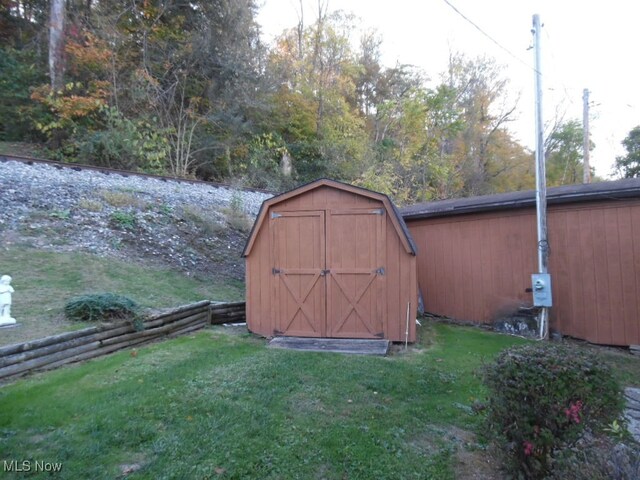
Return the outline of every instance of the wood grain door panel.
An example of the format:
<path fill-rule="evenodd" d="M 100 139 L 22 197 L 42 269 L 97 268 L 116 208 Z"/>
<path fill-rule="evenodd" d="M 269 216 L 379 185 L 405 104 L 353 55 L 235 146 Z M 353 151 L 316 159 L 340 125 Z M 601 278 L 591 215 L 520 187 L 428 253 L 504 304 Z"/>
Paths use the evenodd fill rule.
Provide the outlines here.
<path fill-rule="evenodd" d="M 274 211 L 270 220 L 270 226 L 273 237 L 273 257 L 274 293 L 276 300 L 274 304 L 274 316 L 279 327 L 274 331 L 274 335 L 306 336 L 317 337 L 326 336 L 326 286 L 324 277 L 325 257 L 325 211 L 281 212 Z"/>
<path fill-rule="evenodd" d="M 382 338 L 384 334 L 382 314 L 384 307 L 384 299 L 381 295 L 384 281 L 384 269 L 382 252 L 384 251 L 384 209 L 351 209 L 332 209 L 327 212 L 326 228 L 327 256 L 327 335 L 331 337 L 358 338 Z"/>

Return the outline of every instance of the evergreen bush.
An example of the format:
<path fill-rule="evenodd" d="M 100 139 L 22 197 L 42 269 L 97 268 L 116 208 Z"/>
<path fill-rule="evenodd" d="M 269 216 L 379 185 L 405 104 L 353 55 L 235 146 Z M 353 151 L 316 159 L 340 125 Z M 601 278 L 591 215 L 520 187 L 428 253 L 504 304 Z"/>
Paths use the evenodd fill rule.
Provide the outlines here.
<path fill-rule="evenodd" d="M 70 299 L 65 305 L 64 312 L 67 319 L 74 321 L 84 321 L 88 322 L 122 320 L 130 320 L 134 321 L 138 318 L 139 306 L 136 302 L 127 297 L 121 295 L 110 293 L 84 295 Z"/>
<path fill-rule="evenodd" d="M 506 454 L 509 465 L 518 477 L 533 479 L 545 477 L 549 472 L 553 455 L 578 438 L 584 428 L 601 428 L 619 416 L 623 405 L 621 389 L 608 367 L 594 354 L 572 347 L 542 343 L 515 347 L 502 352 L 494 363 L 486 368 L 484 378 L 490 391 L 487 412 L 488 430 Z"/>

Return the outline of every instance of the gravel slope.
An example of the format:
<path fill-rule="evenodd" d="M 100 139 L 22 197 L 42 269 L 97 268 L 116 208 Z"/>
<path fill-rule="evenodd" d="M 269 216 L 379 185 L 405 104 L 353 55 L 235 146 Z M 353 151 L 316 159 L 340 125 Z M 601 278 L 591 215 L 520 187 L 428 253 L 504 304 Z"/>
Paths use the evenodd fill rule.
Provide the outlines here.
<path fill-rule="evenodd" d="M 242 279 L 245 264 L 240 256 L 250 226 L 263 200 L 271 196 L 265 193 L 236 190 L 229 188 L 99 172 L 39 164 L 30 165 L 0 157 L 0 243 L 6 248 L 16 244 L 27 244 L 40 248 L 61 251 L 79 250 L 101 255 L 156 263 L 180 269 L 190 274 L 219 275 Z"/>

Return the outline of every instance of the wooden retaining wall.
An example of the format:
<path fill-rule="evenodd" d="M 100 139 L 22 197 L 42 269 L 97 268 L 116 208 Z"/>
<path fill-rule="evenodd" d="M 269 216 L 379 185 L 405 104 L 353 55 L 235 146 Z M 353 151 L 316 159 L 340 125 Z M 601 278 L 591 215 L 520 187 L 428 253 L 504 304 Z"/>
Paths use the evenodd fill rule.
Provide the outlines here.
<path fill-rule="evenodd" d="M 70 363 L 97 357 L 124 348 L 145 343 L 165 337 L 172 337 L 197 330 L 207 325 L 211 325 L 245 321 L 245 302 L 227 303 L 213 303 L 208 300 L 179 307 L 144 320 L 144 328 L 138 331 L 131 322 L 123 322 L 115 324 L 107 324 L 61 334 L 19 344 L 0 347 L 0 380 L 29 373 L 35 371 L 52 369 Z"/>

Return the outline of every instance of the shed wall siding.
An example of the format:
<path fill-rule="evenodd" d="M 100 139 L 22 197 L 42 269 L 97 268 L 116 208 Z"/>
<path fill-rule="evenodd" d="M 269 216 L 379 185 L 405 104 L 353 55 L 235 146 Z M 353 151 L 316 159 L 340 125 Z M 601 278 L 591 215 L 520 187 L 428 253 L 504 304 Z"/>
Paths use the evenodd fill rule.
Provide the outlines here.
<path fill-rule="evenodd" d="M 394 341 L 405 341 L 406 335 L 406 327 L 407 305 L 410 304 L 409 319 L 409 333 L 408 340 L 413 343 L 416 338 L 415 321 L 417 310 L 417 299 L 416 256 L 407 255 L 402 245 L 397 239 L 397 234 L 391 222 L 387 217 L 386 228 L 385 271 L 385 276 L 380 280 L 384 282 L 384 289 L 386 300 L 386 318 L 388 319 L 385 323 L 386 329 L 385 333 L 387 338 Z"/>
<path fill-rule="evenodd" d="M 551 310 L 551 326 L 563 333 L 596 343 L 618 345 L 640 344 L 640 203 L 636 200 L 551 206 L 548 212 L 548 226 L 550 249 L 549 271 L 552 275 L 554 306 Z M 535 209 L 482 213 L 409 221 L 408 226 L 418 246 L 418 280 L 428 312 L 464 320 L 489 322 L 521 304 L 532 304 L 531 294 L 524 291 L 531 285 L 530 275 L 537 270 Z"/>
<path fill-rule="evenodd" d="M 275 327 L 272 316 L 274 289 L 272 284 L 271 263 L 271 245 L 269 231 L 262 235 L 258 236 L 255 241 L 253 253 L 246 261 L 246 317 L 252 319 L 252 330 L 256 333 L 266 336 L 271 336 Z"/>

